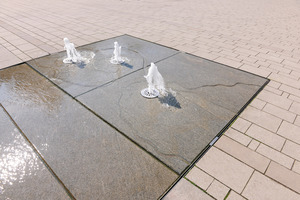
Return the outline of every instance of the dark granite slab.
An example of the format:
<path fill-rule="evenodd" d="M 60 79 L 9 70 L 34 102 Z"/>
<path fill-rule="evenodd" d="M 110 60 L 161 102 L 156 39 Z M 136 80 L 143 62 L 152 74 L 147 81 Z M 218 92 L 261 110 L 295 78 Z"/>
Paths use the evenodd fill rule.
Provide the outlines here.
<path fill-rule="evenodd" d="M 83 54 L 86 52 L 95 52 L 95 58 L 87 65 L 78 66 L 75 64 L 64 64 L 63 60 L 66 56 L 66 52 L 62 52 L 55 54 L 30 61 L 27 63 L 29 64 L 64 90 L 73 96 L 79 95 L 89 90 L 113 80 L 117 79 L 125 75 L 147 66 L 152 62 L 156 62 L 179 52 L 178 51 L 171 49 L 133 37 L 125 35 L 76 48 L 77 50 Z M 110 63 L 110 59 L 113 54 L 114 41 L 117 41 L 122 47 L 122 57 L 127 57 L 129 60 L 120 65 L 115 65 Z"/>
<path fill-rule="evenodd" d="M 165 80 L 167 88 L 170 88 L 178 94 L 174 97 L 155 99 L 145 99 L 140 95 L 140 91 L 147 86 L 143 70 L 139 71 L 82 95 L 77 98 L 95 112 L 157 157 L 177 172 L 181 173 L 221 130 L 239 111 L 251 98 L 267 80 L 263 78 L 216 63 L 186 54 L 181 53 L 157 63 L 158 68 Z M 167 107 L 165 103 L 170 103 Z"/>
<path fill-rule="evenodd" d="M 0 71 L 0 101 L 3 105 L 44 158 L 48 164 L 74 196 L 78 199 L 157 199 L 177 177 L 175 173 L 120 134 L 59 89 L 26 65 L 17 66 Z"/>
<path fill-rule="evenodd" d="M 64 189 L 52 175 L 44 165 L 23 137 L 0 105 L 0 178 L 0 199 L 66 199 L 70 199 Z"/>

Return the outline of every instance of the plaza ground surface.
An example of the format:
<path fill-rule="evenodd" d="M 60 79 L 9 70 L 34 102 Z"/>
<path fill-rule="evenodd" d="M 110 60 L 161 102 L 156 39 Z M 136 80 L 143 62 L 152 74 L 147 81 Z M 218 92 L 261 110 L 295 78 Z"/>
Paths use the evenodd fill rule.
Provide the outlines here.
<path fill-rule="evenodd" d="M 132 0 L 114 1 L 76 1 L 60 1 L 54 0 L 47 2 L 35 0 L 31 1 L 23 0 L 1 0 L 0 5 L 0 68 L 4 68 L 63 50 L 62 38 L 67 37 L 78 46 L 121 35 L 128 34 L 167 46 L 265 77 L 271 80 L 262 92 L 251 103 L 220 139 L 196 164 L 186 176 L 178 182 L 164 199 L 227 199 L 231 200 L 248 199 L 300 199 L 300 48 L 300 1 L 294 0 L 281 1 L 277 0 L 250 1 L 236 0 L 190 1 L 171 0 L 161 1 L 136 1 Z M 62 192 L 57 185 L 53 184 L 49 187 L 43 185 L 48 191 L 55 190 L 59 197 Z M 52 175 L 48 174 L 44 180 L 52 180 Z M 43 168 L 43 164 L 37 159 L 37 165 Z M 32 186 L 39 184 L 33 181 Z M 8 125 L 6 129 L 14 129 Z M 37 158 L 35 154 L 31 154 L 33 158 Z"/>

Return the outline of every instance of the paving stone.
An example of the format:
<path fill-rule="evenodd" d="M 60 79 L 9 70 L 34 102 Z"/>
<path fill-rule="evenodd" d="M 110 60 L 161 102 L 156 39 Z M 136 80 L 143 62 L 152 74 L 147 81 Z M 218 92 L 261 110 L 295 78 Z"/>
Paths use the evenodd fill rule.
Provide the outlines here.
<path fill-rule="evenodd" d="M 282 165 L 290 169 L 292 167 L 294 160 L 291 158 L 285 155 L 280 152 L 273 149 L 263 144 L 260 144 L 256 151 L 261 154 L 274 161 L 277 162 Z"/>
<path fill-rule="evenodd" d="M 229 128 L 225 133 L 225 135 L 244 145 L 244 146 L 248 146 L 249 142 L 250 144 L 251 138 L 244 134 L 240 132 L 235 130 L 236 129 Z"/>
<path fill-rule="evenodd" d="M 232 129 L 233 128 L 243 133 L 245 133 L 250 126 L 252 124 L 248 121 L 243 119 L 244 118 L 239 117 L 232 125 Z"/>
<path fill-rule="evenodd" d="M 286 98 L 275 94 L 264 90 L 259 94 L 257 98 L 261 99 L 262 100 L 277 106 L 286 110 L 288 110 L 292 103 L 292 101 Z"/>
<path fill-rule="evenodd" d="M 0 136 L 0 192 L 1 199 L 69 199 L 68 195 L 62 187 L 35 153 L 21 134 L 19 130 L 13 123 L 0 105 L 0 125 L 1 129 Z"/>
<path fill-rule="evenodd" d="M 300 127 L 300 118 L 299 114 L 296 118 L 295 122 L 293 123 L 296 125 L 299 127 Z"/>
<path fill-rule="evenodd" d="M 299 97 L 300 97 L 300 90 L 293 87 L 292 87 L 282 84 L 279 89 L 287 92 L 291 94 L 293 94 Z"/>
<path fill-rule="evenodd" d="M 300 115 L 300 103 L 294 102 L 293 103 L 289 110 L 290 111 L 299 115 Z"/>
<path fill-rule="evenodd" d="M 217 179 L 223 183 L 227 186 L 233 189 L 238 192 L 242 192 L 243 189 L 250 177 L 253 171 L 253 169 L 227 154 L 221 151 L 214 147 L 212 147 L 196 165 L 201 169 Z"/>
<path fill-rule="evenodd" d="M 77 49 L 83 56 L 89 52 L 94 52 L 95 56 L 93 60 L 86 65 L 66 64 L 63 63 L 63 59 L 67 57 L 65 51 L 45 57 L 33 60 L 28 63 L 64 90 L 73 96 L 79 95 L 89 90 L 119 78 L 125 75 L 147 66 L 151 62 L 155 62 L 175 54 L 179 52 L 178 51 L 152 43 L 133 37 L 125 35 L 88 45 L 77 48 Z M 122 56 L 127 58 L 130 60 L 120 65 L 115 65 L 110 63 L 110 59 L 113 55 L 114 41 L 118 41 L 119 45 L 122 46 Z"/>
<path fill-rule="evenodd" d="M 265 88 L 265 90 L 273 93 L 280 96 L 281 94 L 282 96 L 283 91 L 276 89 L 267 85 L 268 86 L 265 86 L 264 90 Z"/>
<path fill-rule="evenodd" d="M 299 174 L 300 174 L 300 161 L 295 161 L 293 168 L 293 172 L 294 171 Z"/>
<path fill-rule="evenodd" d="M 293 113 L 290 113 L 292 112 L 286 110 L 273 105 L 268 103 L 264 108 L 263 111 L 267 112 L 277 117 L 285 120 L 289 122 L 293 123 L 296 117 L 297 116 Z"/>
<path fill-rule="evenodd" d="M 270 161 L 270 160 L 266 158 L 244 146 L 225 136 L 222 136 L 215 145 L 218 148 L 222 150 L 230 155 L 247 164 L 257 170 L 263 172 L 265 171 Z"/>
<path fill-rule="evenodd" d="M 287 140 L 283 148 L 282 152 L 292 157 L 293 158 L 298 159 L 296 160 L 300 161 L 300 145 L 295 143 L 288 140 Z"/>
<path fill-rule="evenodd" d="M 249 65 L 244 65 L 239 68 L 242 70 L 243 70 L 259 75 L 264 77 L 268 77 L 271 73 L 270 71 L 267 71 L 259 68 L 253 67 Z"/>
<path fill-rule="evenodd" d="M 0 71 L 1 82 L 0 97 L 0 101 L 47 162 L 66 186 L 77 199 L 92 199 L 96 197 L 100 197 L 104 199 L 157 199 L 169 186 L 172 182 L 176 179 L 177 175 L 160 162 L 144 151 L 101 120 L 69 96 L 60 90 L 25 64 Z"/>
<path fill-rule="evenodd" d="M 254 173 L 242 194 L 245 197 L 252 200 L 263 200 L 261 199 L 268 200 L 280 200 L 285 199 L 288 197 L 289 200 L 296 200 L 300 198 L 300 195 L 296 193 L 265 176 L 258 172 L 254 172 Z"/>
<path fill-rule="evenodd" d="M 247 200 L 245 198 L 235 192 L 231 190 L 230 194 L 229 195 L 226 200 Z"/>
<path fill-rule="evenodd" d="M 280 151 L 283 145 L 284 145 L 285 139 L 280 136 L 273 133 L 254 124 L 248 129 L 249 130 L 245 133 L 251 137 L 255 138 L 255 139 L 268 145 Z"/>
<path fill-rule="evenodd" d="M 278 89 L 280 87 L 281 91 L 282 90 L 280 86 L 283 85 L 282 84 L 272 80 L 268 83 L 268 86 Z"/>
<path fill-rule="evenodd" d="M 181 53 L 157 63 L 158 68 L 166 82 L 166 88 L 170 88 L 176 92 L 176 97 L 169 96 L 165 98 L 151 99 L 145 99 L 140 95 L 140 91 L 147 86 L 143 71 L 137 72 L 80 96 L 77 99 L 104 118 L 139 144 L 152 153 L 177 172 L 181 173 L 187 166 L 208 144 L 237 113 L 259 88 L 259 84 L 263 84 L 266 80 L 235 69 L 226 67 L 191 55 Z M 182 77 L 189 77 L 188 79 Z"/>
<path fill-rule="evenodd" d="M 253 139 L 252 139 L 249 145 L 248 144 L 248 148 L 252 149 L 254 152 L 256 150 L 260 143 L 257 141 Z"/>
<path fill-rule="evenodd" d="M 209 194 L 218 200 L 223 200 L 228 193 L 229 192 L 229 188 L 223 184 L 216 180 L 215 179 L 209 187 L 207 191 L 208 195 Z"/>
<path fill-rule="evenodd" d="M 278 134 L 286 138 L 291 140 L 292 141 L 297 143 L 300 144 L 300 127 L 297 126 L 292 124 L 285 121 L 284 120 L 280 127 L 277 133 Z"/>
<path fill-rule="evenodd" d="M 261 126 L 271 131 L 276 132 L 278 129 L 282 121 L 282 120 L 276 117 L 265 112 L 264 112 L 252 107 L 247 107 L 243 112 L 241 115 L 241 117 L 246 119 L 253 123 Z"/>
<path fill-rule="evenodd" d="M 300 193 L 300 175 L 278 164 L 272 161 L 266 172 L 266 175 L 277 181 L 286 186 L 299 193 Z"/>
<path fill-rule="evenodd" d="M 190 199 L 197 200 L 213 200 L 213 198 L 208 195 L 198 188 L 188 181 L 184 179 L 181 179 L 175 186 L 163 199 L 164 200 L 192 200 Z"/>
<path fill-rule="evenodd" d="M 197 167 L 193 167 L 191 171 L 187 174 L 186 178 L 188 179 L 204 190 L 208 190 L 207 189 L 214 179 L 210 176 L 198 168 Z"/>
<path fill-rule="evenodd" d="M 261 100 L 257 98 L 253 100 L 250 105 L 253 107 L 258 108 L 256 109 L 262 110 L 266 104 L 266 102 Z"/>
<path fill-rule="evenodd" d="M 222 57 L 218 57 L 220 58 L 215 59 L 215 61 L 229 66 L 234 68 L 238 68 L 242 66 L 242 63 L 234 60 Z"/>
<path fill-rule="evenodd" d="M 298 89 L 300 88 L 300 82 L 286 77 L 282 75 L 278 75 L 278 74 L 273 73 L 268 77 L 272 80 L 274 80 L 281 83 L 285 84 L 289 86 L 294 87 Z"/>

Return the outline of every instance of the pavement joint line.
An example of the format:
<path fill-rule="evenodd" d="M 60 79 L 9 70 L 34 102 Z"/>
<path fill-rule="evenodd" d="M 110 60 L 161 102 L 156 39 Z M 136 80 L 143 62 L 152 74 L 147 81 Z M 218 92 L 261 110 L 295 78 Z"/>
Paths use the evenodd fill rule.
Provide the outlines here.
<path fill-rule="evenodd" d="M 48 170 L 53 176 L 57 181 L 63 188 L 67 194 L 72 200 L 76 200 L 76 198 L 74 196 L 62 181 L 54 171 L 43 157 L 40 152 L 39 152 L 35 146 L 29 139 L 26 135 L 14 120 L 2 104 L 0 102 L 0 107 L 4 110 L 6 114 L 17 128 L 25 140 L 33 150 L 35 153 L 39 158 Z"/>

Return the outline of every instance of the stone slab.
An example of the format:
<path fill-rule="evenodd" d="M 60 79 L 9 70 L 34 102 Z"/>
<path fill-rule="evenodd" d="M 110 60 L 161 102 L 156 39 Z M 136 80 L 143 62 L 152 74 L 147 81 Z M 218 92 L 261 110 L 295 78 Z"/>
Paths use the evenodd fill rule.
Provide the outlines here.
<path fill-rule="evenodd" d="M 62 52 L 30 61 L 27 63 L 29 64 L 64 90 L 73 96 L 79 95 L 89 90 L 113 80 L 117 79 L 125 75 L 147 66 L 152 62 L 156 62 L 175 54 L 179 52 L 178 51 L 152 43 L 127 35 L 121 36 L 76 48 L 83 56 L 85 52 L 94 52 L 96 57 L 88 64 L 79 66 L 75 64 L 64 64 L 62 59 L 66 58 L 66 51 Z M 114 41 L 117 41 L 122 47 L 122 56 L 127 58 L 130 60 L 120 65 L 115 65 L 110 63 L 110 58 L 112 57 L 114 48 Z"/>
<path fill-rule="evenodd" d="M 77 199 L 157 199 L 178 176 L 160 162 L 141 149 L 105 123 L 69 96 L 60 90 L 25 64 L 0 71 L 0 101 L 30 140 L 35 146 L 53 170 L 75 197 Z"/>
<path fill-rule="evenodd" d="M 169 94 L 168 98 L 146 99 L 140 95 L 140 91 L 147 87 L 144 69 L 136 72 L 77 97 L 77 99 L 139 144 L 177 172 L 181 173 L 221 130 L 228 123 L 267 80 L 263 78 L 213 62 L 190 55 L 180 53 L 156 63 L 160 72 L 165 80 L 166 86 L 176 92 L 176 96 Z"/>
<path fill-rule="evenodd" d="M 64 189 L 48 170 L 29 145 L 25 140 L 1 106 L 0 107 L 0 129 L 1 127 L 0 136 L 0 199 L 5 199 L 70 199 Z"/>

